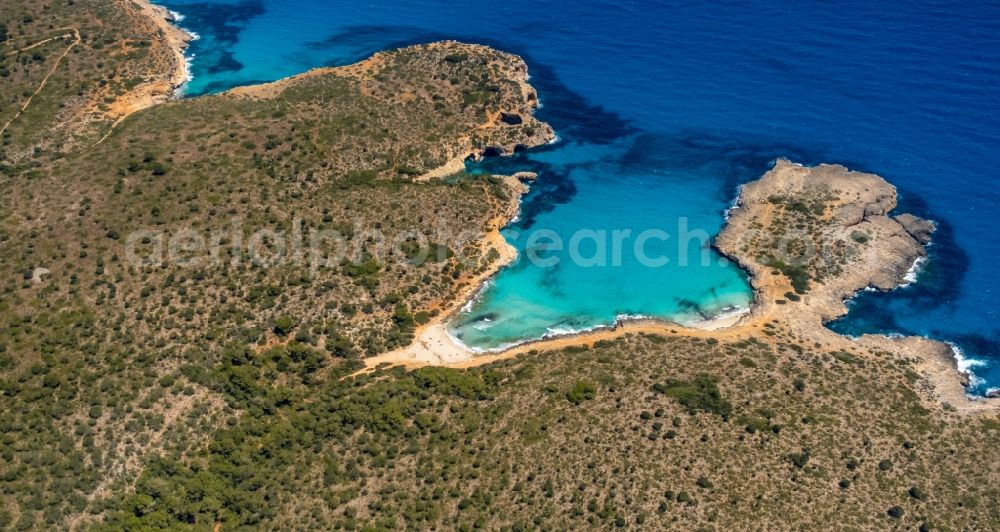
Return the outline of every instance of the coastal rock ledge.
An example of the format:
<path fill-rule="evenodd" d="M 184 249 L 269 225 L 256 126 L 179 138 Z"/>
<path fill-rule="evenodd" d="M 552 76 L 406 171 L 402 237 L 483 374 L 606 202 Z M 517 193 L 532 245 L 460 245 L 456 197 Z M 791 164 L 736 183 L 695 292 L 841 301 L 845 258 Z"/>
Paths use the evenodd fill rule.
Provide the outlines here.
<path fill-rule="evenodd" d="M 499 353 L 481 354 L 471 352 L 448 337 L 443 316 L 417 330 L 417 340 L 407 347 L 367 359 L 365 372 L 386 365 L 471 367 L 542 350 L 593 344 L 636 333 L 701 338 L 715 341 L 742 342 L 749 339 L 775 345 L 778 338 L 794 339 L 806 349 L 837 353 L 847 361 L 867 357 L 890 357 L 905 363 L 922 377 L 916 385 L 928 407 L 951 409 L 964 413 L 995 411 L 1000 405 L 996 400 L 970 397 L 965 393 L 970 378 L 959 370 L 955 352 L 949 344 L 921 337 L 866 335 L 853 339 L 834 333 L 824 324 L 847 313 L 846 300 L 865 288 L 888 291 L 912 281 L 936 225 L 910 214 L 890 215 L 897 205 L 896 188 L 877 175 L 852 171 L 836 164 L 808 167 L 781 159 L 761 178 L 743 186 L 735 208 L 731 210 L 726 227 L 717 238 L 714 246 L 747 270 L 756 297 L 750 313 L 734 320 L 691 328 L 657 320 L 631 320 L 606 329 L 526 343 Z M 873 386 L 879 377 L 872 375 Z"/>
<path fill-rule="evenodd" d="M 896 188 L 877 175 L 853 171 L 837 164 L 808 167 L 781 159 L 761 179 L 745 185 L 722 233 L 717 237 L 716 246 L 748 271 L 755 293 L 755 306 L 744 326 L 778 323 L 794 335 L 836 349 L 888 353 L 914 362 L 914 367 L 926 377 L 930 393 L 943 402 L 969 411 L 996 407 L 992 401 L 969 399 L 964 391 L 970 379 L 958 369 L 956 354 L 950 344 L 919 337 L 891 337 L 869 334 L 853 340 L 830 331 L 824 324 L 848 313 L 845 302 L 863 289 L 892 290 L 911 281 L 916 268 L 925 257 L 935 224 L 910 214 L 888 215 L 897 206 Z"/>
<path fill-rule="evenodd" d="M 934 227 L 932 223 L 908 214 L 893 218 L 888 215 L 896 206 L 896 188 L 877 175 L 851 171 L 837 164 L 808 167 L 779 159 L 773 168 L 761 178 L 742 187 L 737 204 L 715 244 L 722 252 L 735 259 L 748 271 L 757 294 L 756 313 L 788 315 L 794 321 L 811 321 L 818 325 L 846 314 L 845 300 L 867 287 L 888 291 L 905 283 L 907 274 L 919 258 L 926 256 L 925 246 Z"/>
<path fill-rule="evenodd" d="M 399 137 L 411 132 L 422 137 L 412 143 L 428 145 L 427 151 L 410 155 L 405 173 L 419 181 L 447 177 L 463 171 L 467 160 L 478 160 L 485 156 L 504 156 L 549 143 L 556 138 L 553 128 L 533 115 L 540 102 L 536 90 L 529 83 L 528 67 L 521 57 L 484 46 L 453 41 L 442 41 L 380 52 L 358 63 L 340 67 L 318 68 L 274 82 L 235 88 L 225 93 L 223 97 L 260 100 L 272 100 L 280 96 L 321 90 L 325 92 L 345 84 L 360 95 L 358 106 L 373 102 L 394 107 L 404 122 L 412 122 L 412 128 L 396 128 Z M 330 110 L 316 109 L 320 115 Z"/>

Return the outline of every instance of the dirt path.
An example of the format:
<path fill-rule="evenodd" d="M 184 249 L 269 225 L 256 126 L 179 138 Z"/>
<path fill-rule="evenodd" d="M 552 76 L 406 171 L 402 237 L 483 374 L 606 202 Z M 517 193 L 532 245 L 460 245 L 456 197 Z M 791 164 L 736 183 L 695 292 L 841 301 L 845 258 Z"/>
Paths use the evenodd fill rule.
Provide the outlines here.
<path fill-rule="evenodd" d="M 114 121 L 111 125 L 109 129 L 94 145 L 95 146 L 102 144 L 106 139 L 110 137 L 120 123 L 130 116 L 130 113 L 120 117 Z"/>
<path fill-rule="evenodd" d="M 3 55 L 10 56 L 18 54 L 42 45 L 55 40 L 65 38 L 74 35 L 71 33 L 61 35 L 57 36 L 46 39 L 43 40 L 22 48 L 8 52 Z"/>
<path fill-rule="evenodd" d="M 13 46 L 15 41 L 23 40 L 27 40 L 45 35 L 50 35 L 54 32 L 72 32 L 78 28 L 72 27 L 62 27 L 60 28 L 55 28 L 29 35 L 10 36 L 8 40 L 0 44 L 3 46 Z M 63 37 L 66 35 L 62 35 L 49 38 L 43 41 L 35 43 L 26 47 L 21 48 L 5 54 L 6 55 L 11 55 L 17 52 L 27 50 L 45 42 L 48 42 L 56 38 Z"/>
<path fill-rule="evenodd" d="M 94 145 L 104 142 L 122 121 L 134 112 L 151 106 L 168 99 L 174 88 L 183 83 L 187 77 L 186 65 L 183 52 L 192 36 L 172 24 L 166 9 L 143 0 L 133 3 L 139 7 L 138 17 L 150 21 L 162 34 L 171 53 L 174 57 L 174 64 L 170 72 L 166 77 L 140 86 L 117 99 L 112 105 L 112 116 L 115 120 L 107 132 Z M 61 31 L 69 33 L 44 39 L 10 52 L 6 52 L 4 56 L 15 55 L 56 40 L 71 36 L 75 39 L 59 57 L 36 89 L 16 113 L 0 129 L 1 136 L 16 119 L 20 117 L 30 106 L 34 97 L 42 91 L 49 79 L 72 49 L 81 43 L 80 31 L 75 27 L 56 28 L 48 32 Z M 130 41 L 126 39 L 119 43 Z"/>
<path fill-rule="evenodd" d="M 65 28 L 71 31 L 74 37 L 74 41 L 63 52 L 56 60 L 51 69 L 41 81 L 39 85 L 36 89 L 28 98 L 17 112 L 0 129 L 0 137 L 7 130 L 13 121 L 20 117 L 27 108 L 31 105 L 33 98 L 41 92 L 49 79 L 56 71 L 59 67 L 62 61 L 69 53 L 73 48 L 80 44 L 81 38 L 79 31 L 75 28 Z M 71 34 L 67 34 L 57 37 L 53 37 L 7 54 L 5 55 L 12 55 L 35 47 L 55 39 L 64 38 Z"/>

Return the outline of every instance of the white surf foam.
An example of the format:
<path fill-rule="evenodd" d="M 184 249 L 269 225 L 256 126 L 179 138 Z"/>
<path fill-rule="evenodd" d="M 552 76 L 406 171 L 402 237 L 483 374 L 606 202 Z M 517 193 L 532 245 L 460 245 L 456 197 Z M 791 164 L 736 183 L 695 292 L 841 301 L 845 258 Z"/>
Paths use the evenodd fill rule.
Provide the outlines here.
<path fill-rule="evenodd" d="M 184 78 L 174 91 L 173 98 L 179 98 L 183 97 L 187 87 L 194 78 L 192 67 L 196 54 L 192 53 L 184 53 Z M 195 32 L 179 25 L 179 22 L 183 21 L 186 17 L 181 13 L 167 8 L 167 12 L 170 18 L 169 22 L 189 36 L 188 43 L 199 40 L 201 36 Z"/>
<path fill-rule="evenodd" d="M 917 281 L 917 278 L 927 260 L 925 256 L 921 256 L 916 258 L 911 266 L 904 275 L 903 278 L 904 283 L 900 284 L 898 288 L 903 288 L 911 285 Z"/>
<path fill-rule="evenodd" d="M 742 185 L 737 188 L 737 193 L 735 197 L 731 200 L 730 204 L 723 214 L 724 220 L 728 221 L 732 212 L 740 208 L 739 203 L 740 198 L 742 193 Z"/>
<path fill-rule="evenodd" d="M 460 312 L 465 313 L 469 312 L 476 303 L 480 301 L 485 292 L 493 283 L 493 279 L 488 279 L 484 282 L 483 282 L 474 295 L 461 307 Z"/>
<path fill-rule="evenodd" d="M 959 346 L 951 342 L 946 342 L 951 348 L 955 359 L 957 368 L 962 372 L 968 375 L 971 389 L 980 386 L 985 382 L 983 378 L 976 375 L 972 368 L 985 366 L 986 362 L 982 360 L 973 358 L 966 356 Z"/>
<path fill-rule="evenodd" d="M 621 324 L 628 321 L 638 321 L 651 319 L 651 317 L 646 315 L 638 314 L 618 314 L 615 319 L 615 324 Z"/>

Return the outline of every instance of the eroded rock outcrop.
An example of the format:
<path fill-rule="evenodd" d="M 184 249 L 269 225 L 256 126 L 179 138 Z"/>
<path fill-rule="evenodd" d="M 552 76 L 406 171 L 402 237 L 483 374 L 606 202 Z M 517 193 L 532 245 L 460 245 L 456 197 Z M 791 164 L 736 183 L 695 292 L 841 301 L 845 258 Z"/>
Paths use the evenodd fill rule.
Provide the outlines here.
<path fill-rule="evenodd" d="M 910 281 L 906 278 L 917 259 L 926 256 L 926 247 L 936 226 L 931 222 L 910 214 L 890 215 L 896 205 L 896 188 L 877 175 L 851 171 L 839 164 L 807 167 L 781 159 L 762 178 L 743 186 L 738 202 L 716 244 L 721 251 L 735 259 L 749 272 L 757 300 L 753 312 L 757 323 L 775 323 L 793 332 L 796 336 L 831 349 L 862 349 L 872 353 L 889 353 L 898 358 L 916 361 L 913 366 L 926 376 L 937 399 L 968 412 L 993 408 L 993 403 L 967 399 L 964 388 L 969 386 L 969 375 L 958 367 L 955 350 L 948 344 L 928 338 L 867 335 L 849 341 L 826 328 L 824 324 L 847 313 L 845 301 L 864 289 L 892 290 Z"/>
<path fill-rule="evenodd" d="M 908 213 L 904 213 L 894 218 L 900 223 L 909 234 L 922 244 L 930 243 L 932 234 L 936 229 L 936 225 L 931 221 L 920 218 Z"/>
<path fill-rule="evenodd" d="M 400 171 L 421 180 L 444 177 L 463 171 L 466 159 L 477 160 L 485 156 L 502 156 L 548 143 L 556 137 L 553 129 L 533 115 L 539 101 L 536 90 L 529 84 L 528 67 L 520 57 L 484 46 L 450 41 L 444 41 L 380 52 L 361 62 L 343 67 L 319 68 L 275 82 L 233 89 L 224 95 L 228 98 L 274 99 L 280 96 L 313 91 L 323 98 L 325 93 L 345 82 L 363 97 L 351 101 L 357 107 L 375 104 L 393 107 L 412 127 L 391 127 L 384 123 L 346 124 L 371 132 L 380 139 L 379 130 L 392 130 L 395 144 L 410 140 L 410 144 L 424 144 L 426 149 L 407 157 L 405 168 L 396 168 L 389 161 L 379 173 L 388 175 Z M 337 110 L 318 107 L 316 116 L 335 115 Z M 362 156 L 350 169 L 364 168 L 367 162 Z"/>
<path fill-rule="evenodd" d="M 740 262 L 751 274 L 754 286 L 764 298 L 759 306 L 771 310 L 777 300 L 795 307 L 795 313 L 805 312 L 820 323 L 847 313 L 843 301 L 868 286 L 887 291 L 899 286 L 916 259 L 926 254 L 924 247 L 933 228 L 932 223 L 910 215 L 893 218 L 887 215 L 896 207 L 896 188 L 878 176 L 849 170 L 839 165 L 804 166 L 780 159 L 771 171 L 742 188 L 737 208 L 731 214 L 727 226 L 717 239 L 719 249 Z M 786 285 L 776 281 L 788 280 Z"/>

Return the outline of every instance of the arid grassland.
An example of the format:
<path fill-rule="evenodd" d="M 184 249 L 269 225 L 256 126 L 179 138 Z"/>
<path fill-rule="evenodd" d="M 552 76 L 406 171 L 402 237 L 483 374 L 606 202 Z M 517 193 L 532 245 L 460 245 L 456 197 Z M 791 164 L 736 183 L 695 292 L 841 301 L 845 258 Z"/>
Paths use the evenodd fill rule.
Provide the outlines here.
<path fill-rule="evenodd" d="M 833 167 L 805 170 L 780 161 L 772 178 L 749 188 L 718 245 L 753 273 L 759 301 L 751 321 L 728 332 L 684 331 L 659 323 L 657 334 L 624 328 L 607 337 L 560 339 L 475 368 L 365 369 L 365 360 L 410 345 L 419 326 L 432 323 L 493 271 L 506 254 L 495 231 L 514 215 L 522 189 L 514 179 L 460 172 L 465 158 L 507 154 L 549 142 L 555 133 L 531 114 L 539 102 L 521 58 L 482 46 L 445 42 L 386 51 L 353 66 L 315 70 L 286 80 L 205 97 L 167 101 L 181 74 L 180 39 L 150 6 L 125 0 L 0 1 L 0 488 L 0 528 L 17 530 L 486 529 L 676 528 L 705 530 L 814 528 L 998 529 L 999 418 L 941 383 L 958 377 L 947 361 L 920 356 L 931 344 L 873 338 L 849 342 L 821 326 L 843 311 L 842 298 L 869 284 L 889 290 L 918 255 L 931 228 L 913 217 L 889 217 L 896 191 L 877 177 Z M 252 257 L 252 234 L 271 236 L 255 244 L 271 262 Z M 803 175 L 828 174 L 828 187 L 817 187 Z M 828 245 L 836 252 L 818 257 L 808 249 Z"/>
<path fill-rule="evenodd" d="M 88 0 L 60 1 L 4 0 L 0 15 L 0 171 L 8 175 L 25 169 L 41 167 L 73 150 L 95 142 L 108 131 L 116 119 L 145 100 L 161 100 L 170 94 L 183 71 L 183 64 L 156 21 L 145 15 L 141 7 L 130 0 Z"/>
<path fill-rule="evenodd" d="M 584 528 L 779 529 L 789 527 L 990 529 L 998 523 L 996 476 L 996 461 L 1000 424 L 995 419 L 961 415 L 925 407 L 914 387 L 920 377 L 909 362 L 876 352 L 829 352 L 792 337 L 779 326 L 771 326 L 769 340 L 733 342 L 633 335 L 594 347 L 528 353 L 517 359 L 465 371 L 427 367 L 408 373 L 392 371 L 352 380 L 337 380 L 335 371 L 302 395 L 287 396 L 280 387 L 264 386 L 254 390 L 221 392 L 233 412 L 208 447 L 183 457 L 169 452 L 152 462 L 138 480 L 136 493 L 109 522 L 111 528 L 213 523 L 319 528 L 568 529 Z"/>

